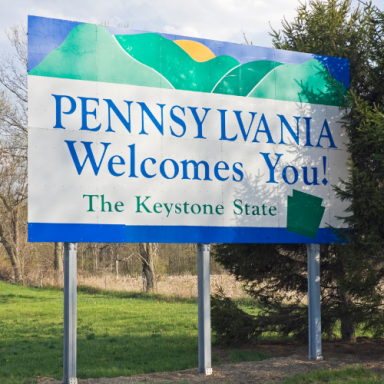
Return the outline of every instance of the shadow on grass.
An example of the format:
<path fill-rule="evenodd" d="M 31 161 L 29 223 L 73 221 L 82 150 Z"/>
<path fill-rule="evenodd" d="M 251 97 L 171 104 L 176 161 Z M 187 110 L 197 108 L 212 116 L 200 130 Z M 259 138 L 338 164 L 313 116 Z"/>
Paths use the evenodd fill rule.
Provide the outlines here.
<path fill-rule="evenodd" d="M 0 302 L 8 302 L 10 298 L 11 299 L 31 299 L 35 300 L 35 297 L 33 296 L 22 295 L 12 294 L 1 294 L 0 297 Z"/>
<path fill-rule="evenodd" d="M 248 350 L 250 351 L 244 350 L 232 350 L 229 355 L 229 358 L 231 362 L 236 363 L 254 361 L 260 361 L 271 358 L 272 356 L 268 354 L 256 351 Z"/>
<path fill-rule="evenodd" d="M 180 370 L 196 367 L 198 362 L 197 351 L 197 337 L 192 337 L 172 335 L 153 334 L 149 336 L 140 336 L 126 334 L 112 337 L 108 334 L 101 335 L 92 333 L 87 333 L 78 337 L 77 348 L 77 370 L 79 378 L 91 378 L 129 376 L 138 374 Z M 0 342 L 0 348 L 2 352 L 0 359 L 0 382 L 23 382 L 28 378 L 41 376 L 52 377 L 59 380 L 62 378 L 62 360 L 63 346 L 62 337 L 42 337 L 37 335 L 32 339 L 27 340 L 19 339 L 9 340 L 5 343 Z"/>
<path fill-rule="evenodd" d="M 183 303 L 197 303 L 197 298 L 185 298 L 177 296 L 169 296 L 161 294 L 156 293 L 152 293 L 132 291 L 126 291 L 106 290 L 99 288 L 92 287 L 92 286 L 81 285 L 77 287 L 77 291 L 85 294 L 92 295 L 98 295 L 116 298 L 125 299 L 130 299 L 153 300 L 172 303 L 180 302 Z"/>

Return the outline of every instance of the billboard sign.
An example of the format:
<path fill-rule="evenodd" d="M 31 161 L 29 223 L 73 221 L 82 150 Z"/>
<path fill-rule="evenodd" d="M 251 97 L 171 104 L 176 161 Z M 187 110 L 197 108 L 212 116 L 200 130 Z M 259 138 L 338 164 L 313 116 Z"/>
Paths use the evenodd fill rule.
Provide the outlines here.
<path fill-rule="evenodd" d="M 333 229 L 345 225 L 336 217 L 343 216 L 347 204 L 338 200 L 332 186 L 347 178 L 346 134 L 339 123 L 343 113 L 340 108 L 349 79 L 349 60 L 260 47 L 30 16 L 28 26 L 29 160 L 29 241 L 95 242 L 302 243 L 329 243 L 338 241 Z"/>

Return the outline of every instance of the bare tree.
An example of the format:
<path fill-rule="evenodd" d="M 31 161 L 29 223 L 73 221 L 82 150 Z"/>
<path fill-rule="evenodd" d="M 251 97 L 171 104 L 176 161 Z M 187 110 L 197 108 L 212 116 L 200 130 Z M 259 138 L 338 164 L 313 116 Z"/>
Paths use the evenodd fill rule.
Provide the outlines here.
<path fill-rule="evenodd" d="M 64 243 L 60 242 L 55 242 L 54 245 L 54 260 L 55 280 L 58 281 L 63 271 L 63 248 Z"/>
<path fill-rule="evenodd" d="M 0 227 L 0 241 L 3 245 L 10 259 L 14 272 L 15 281 L 23 281 L 22 260 L 21 255 L 26 244 L 27 224 L 26 214 L 27 208 L 26 202 L 27 196 L 27 37 L 25 25 L 21 24 L 11 28 L 7 32 L 7 36 L 14 50 L 12 54 L 2 56 L 0 62 L 0 138 L 1 142 L 0 149 L 0 212 L 1 216 Z"/>
<path fill-rule="evenodd" d="M 27 36 L 26 27 L 23 23 L 12 27 L 6 31 L 9 41 L 14 49 L 13 53 L 7 55 L 3 54 L 0 61 L 0 84 L 2 87 L 0 97 L 8 101 L 8 108 L 1 113 L 1 129 L 0 134 L 3 138 L 8 137 L 15 138 L 24 150 L 26 156 L 27 146 L 27 135 L 28 131 L 27 126 L 27 95 L 27 69 L 28 65 L 27 54 Z"/>
<path fill-rule="evenodd" d="M 2 141 L 0 149 L 0 213 L 1 217 L 0 224 L 0 241 L 3 245 L 10 259 L 14 272 L 14 281 L 18 282 L 23 280 L 22 260 L 21 256 L 27 242 L 26 233 L 26 214 L 27 208 L 26 204 L 27 192 L 27 177 L 24 157 L 17 149 L 17 144 L 12 144 Z"/>
<path fill-rule="evenodd" d="M 143 270 L 143 274 L 145 278 L 145 289 L 147 292 L 156 291 L 156 280 L 155 267 L 154 263 L 158 253 L 158 243 L 139 243 L 139 251 L 141 258 Z"/>

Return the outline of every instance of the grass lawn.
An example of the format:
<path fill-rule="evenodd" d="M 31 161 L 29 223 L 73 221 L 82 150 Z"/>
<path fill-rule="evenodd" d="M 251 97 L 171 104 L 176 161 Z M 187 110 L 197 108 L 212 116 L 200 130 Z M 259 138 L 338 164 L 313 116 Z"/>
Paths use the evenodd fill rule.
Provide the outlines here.
<path fill-rule="evenodd" d="M 314 371 L 308 374 L 299 374 L 291 378 L 285 380 L 284 384 L 321 384 L 325 383 L 332 384 L 384 384 L 384 379 L 380 376 L 362 367 L 348 367 L 343 369 L 324 371 L 326 370 L 318 371 Z"/>
<path fill-rule="evenodd" d="M 197 347 L 197 299 L 179 299 L 133 292 L 104 291 L 92 288 L 78 287 L 78 344 L 77 372 L 79 378 L 130 376 L 135 374 L 179 370 L 197 367 L 198 362 Z M 59 290 L 26 287 L 0 282 L 0 384 L 18 384 L 35 382 L 38 377 L 49 376 L 61 380 L 62 376 L 63 326 L 63 292 Z M 341 370 L 312 372 L 308 375 L 299 375 L 285 381 L 286 384 L 349 383 L 384 383 L 381 378 L 363 368 L 354 367 Z M 233 362 L 262 360 L 271 356 L 254 351 L 231 350 L 228 358 Z M 239 305 L 246 311 L 257 313 L 257 309 L 250 300 L 239 300 Z M 272 334 L 266 338 L 281 338 Z"/>
<path fill-rule="evenodd" d="M 142 373 L 179 370 L 196 367 L 198 362 L 197 347 L 197 300 L 179 300 L 137 293 L 101 292 L 94 289 L 78 289 L 78 351 L 77 370 L 79 378 L 127 376 Z M 17 286 L 0 282 L 0 380 L 2 384 L 31 382 L 38 376 L 52 376 L 60 380 L 62 376 L 63 324 L 63 293 L 58 290 Z"/>

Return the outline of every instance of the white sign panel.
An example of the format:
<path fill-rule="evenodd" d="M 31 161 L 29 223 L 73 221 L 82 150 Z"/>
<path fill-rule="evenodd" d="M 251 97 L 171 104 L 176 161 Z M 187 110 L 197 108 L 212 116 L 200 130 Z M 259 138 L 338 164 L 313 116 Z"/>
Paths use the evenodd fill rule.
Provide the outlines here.
<path fill-rule="evenodd" d="M 182 37 L 132 31 L 58 20 L 29 17 L 29 241 L 104 242 L 163 242 L 328 243 L 338 241 L 335 228 L 343 228 L 343 222 L 339 220 L 347 206 L 337 198 L 332 186 L 347 178 L 346 135 L 341 126 L 340 96 L 348 82 L 348 61 L 340 59 Z M 48 34 L 55 43 L 46 44 Z"/>

